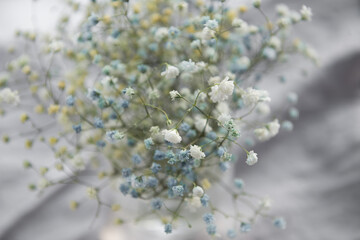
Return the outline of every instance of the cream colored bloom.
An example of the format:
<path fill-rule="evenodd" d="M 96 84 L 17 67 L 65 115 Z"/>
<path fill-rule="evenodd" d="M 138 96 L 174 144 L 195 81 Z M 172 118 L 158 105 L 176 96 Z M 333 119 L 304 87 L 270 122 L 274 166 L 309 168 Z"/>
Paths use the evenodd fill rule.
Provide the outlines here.
<path fill-rule="evenodd" d="M 182 139 L 177 130 L 175 129 L 171 129 L 173 130 L 163 130 L 162 133 L 164 135 L 164 139 L 169 142 L 175 144 L 180 143 Z"/>

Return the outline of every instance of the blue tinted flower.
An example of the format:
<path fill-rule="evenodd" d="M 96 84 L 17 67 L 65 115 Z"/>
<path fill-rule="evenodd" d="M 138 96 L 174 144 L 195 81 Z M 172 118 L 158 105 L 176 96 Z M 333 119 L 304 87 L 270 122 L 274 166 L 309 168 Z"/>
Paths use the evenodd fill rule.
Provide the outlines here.
<path fill-rule="evenodd" d="M 155 150 L 154 157 L 153 155 L 154 160 L 159 161 L 165 159 L 166 155 L 165 153 L 159 150 Z"/>
<path fill-rule="evenodd" d="M 186 135 L 186 137 L 191 138 L 197 137 L 196 136 L 196 131 L 192 129 L 188 131 Z"/>
<path fill-rule="evenodd" d="M 184 187 L 181 185 L 176 185 L 178 186 L 174 186 L 173 185 L 172 190 L 175 196 L 183 196 L 184 191 Z"/>
<path fill-rule="evenodd" d="M 97 128 L 104 128 L 104 126 L 103 121 L 99 118 L 95 118 L 94 121 L 94 126 Z"/>
<path fill-rule="evenodd" d="M 142 73 L 146 73 L 148 68 L 146 65 L 142 64 L 141 64 L 137 66 L 138 71 Z"/>
<path fill-rule="evenodd" d="M 91 99 L 93 101 L 97 101 L 100 97 L 100 92 L 94 89 L 88 89 L 88 92 L 87 97 Z"/>
<path fill-rule="evenodd" d="M 222 147 L 220 147 L 216 150 L 216 154 L 220 157 L 224 155 L 223 154 L 227 151 L 226 150 L 225 148 L 221 146 Z"/>
<path fill-rule="evenodd" d="M 217 134 L 214 132 L 212 131 L 208 133 L 207 132 L 206 137 L 212 140 L 215 140 L 217 138 Z"/>
<path fill-rule="evenodd" d="M 228 170 L 229 168 L 229 162 L 221 162 L 220 161 L 219 166 L 222 172 L 223 171 L 224 172 Z"/>
<path fill-rule="evenodd" d="M 152 188 L 157 187 L 158 183 L 159 182 L 157 178 L 151 176 L 147 178 L 146 187 Z"/>
<path fill-rule="evenodd" d="M 134 198 L 138 198 L 139 194 L 138 193 L 135 189 L 132 189 L 131 194 L 132 197 Z"/>
<path fill-rule="evenodd" d="M 206 229 L 207 233 L 210 235 L 215 235 L 216 233 L 216 226 L 212 224 L 211 224 L 207 226 Z"/>
<path fill-rule="evenodd" d="M 151 170 L 154 174 L 158 173 L 161 169 L 161 165 L 153 162 L 151 168 Z"/>
<path fill-rule="evenodd" d="M 167 181 L 167 185 L 170 189 L 171 188 L 177 184 L 177 180 L 175 178 L 171 177 L 169 177 Z"/>
<path fill-rule="evenodd" d="M 135 165 L 136 165 L 140 164 L 142 161 L 142 159 L 140 155 L 136 154 L 134 156 L 133 154 L 132 161 Z"/>
<path fill-rule="evenodd" d="M 100 147 L 105 147 L 106 146 L 106 142 L 102 140 L 98 140 L 96 143 L 97 146 Z"/>
<path fill-rule="evenodd" d="M 127 100 L 123 100 L 121 104 L 121 106 L 125 109 L 129 107 L 129 101 Z"/>
<path fill-rule="evenodd" d="M 153 140 L 151 139 L 153 138 L 148 138 L 144 140 L 145 148 L 149 150 L 151 149 L 151 148 L 154 144 Z"/>
<path fill-rule="evenodd" d="M 237 179 L 234 180 L 234 182 L 235 186 L 239 189 L 242 189 L 244 187 L 244 183 L 242 179 L 237 178 Z"/>
<path fill-rule="evenodd" d="M 265 58 L 271 60 L 275 60 L 277 56 L 276 50 L 272 48 L 268 47 L 265 47 L 262 53 Z"/>
<path fill-rule="evenodd" d="M 182 123 L 180 126 L 180 130 L 184 132 L 186 132 L 190 130 L 190 125 L 186 123 Z"/>
<path fill-rule="evenodd" d="M 240 226 L 240 231 L 243 232 L 250 232 L 251 230 L 251 224 L 249 223 L 242 222 Z"/>
<path fill-rule="evenodd" d="M 88 23 L 92 26 L 94 26 L 98 24 L 99 20 L 99 18 L 94 14 L 90 14 L 92 15 L 88 17 Z"/>
<path fill-rule="evenodd" d="M 209 213 L 207 213 L 203 215 L 203 219 L 205 223 L 209 225 L 209 224 L 213 224 L 214 222 L 214 218 L 213 214 Z"/>
<path fill-rule="evenodd" d="M 120 191 L 125 195 L 127 195 L 130 189 L 130 186 L 127 184 L 121 184 L 120 187 Z"/>
<path fill-rule="evenodd" d="M 175 38 L 177 38 L 179 36 L 180 32 L 181 31 L 177 28 L 173 26 L 172 25 L 169 29 L 169 33 L 170 37 Z"/>
<path fill-rule="evenodd" d="M 298 109 L 297 109 L 293 107 L 289 109 L 289 114 L 291 118 L 295 119 L 299 118 L 299 113 Z"/>
<path fill-rule="evenodd" d="M 80 133 L 82 130 L 81 124 L 77 124 L 79 125 L 74 125 L 72 126 L 73 130 L 77 133 Z"/>
<path fill-rule="evenodd" d="M 280 217 L 278 218 L 276 218 L 273 223 L 275 227 L 282 229 L 285 229 L 286 227 L 286 222 L 284 218 Z"/>
<path fill-rule="evenodd" d="M 106 132 L 106 136 L 108 140 L 108 141 L 113 142 L 119 141 L 120 140 L 124 138 L 124 135 L 116 130 L 112 131 L 108 131 Z"/>
<path fill-rule="evenodd" d="M 75 102 L 75 98 L 72 96 L 68 96 L 66 99 L 66 104 L 69 106 L 74 106 Z"/>
<path fill-rule="evenodd" d="M 172 225 L 168 223 L 169 224 L 166 224 L 164 228 L 166 229 L 164 230 L 166 234 L 170 234 L 172 231 Z"/>
<path fill-rule="evenodd" d="M 227 231 L 227 236 L 232 239 L 236 237 L 236 233 L 235 230 L 231 229 Z"/>
<path fill-rule="evenodd" d="M 204 194 L 200 199 L 201 203 L 203 207 L 208 207 L 209 204 L 208 203 L 210 199 L 210 197 L 206 194 Z"/>
<path fill-rule="evenodd" d="M 287 120 L 285 121 L 283 121 L 281 125 L 282 129 L 286 130 L 287 131 L 292 131 L 294 127 L 293 123 Z"/>
<path fill-rule="evenodd" d="M 162 202 L 163 203 L 161 199 L 157 198 L 156 198 L 152 200 L 151 203 L 153 209 L 156 210 L 160 210 L 162 206 Z"/>
<path fill-rule="evenodd" d="M 130 168 L 123 168 L 122 171 L 122 175 L 125 179 L 126 178 L 131 176 L 132 172 Z"/>

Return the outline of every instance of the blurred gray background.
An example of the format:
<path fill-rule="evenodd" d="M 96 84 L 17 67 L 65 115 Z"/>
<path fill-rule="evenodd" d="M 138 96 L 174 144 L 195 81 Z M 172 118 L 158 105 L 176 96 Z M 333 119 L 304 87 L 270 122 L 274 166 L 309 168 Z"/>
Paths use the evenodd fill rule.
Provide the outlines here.
<path fill-rule="evenodd" d="M 276 3 L 285 3 L 297 10 L 304 4 L 312 7 L 314 15 L 312 22 L 296 28 L 298 35 L 313 46 L 320 54 L 322 65 L 318 68 L 312 67 L 301 58 L 297 58 L 270 75 L 266 76 L 266 86 L 271 89 L 272 105 L 273 109 L 281 109 L 287 92 L 294 91 L 299 94 L 300 119 L 295 122 L 295 130 L 291 133 L 282 133 L 271 141 L 254 147 L 259 156 L 259 163 L 250 168 L 242 164 L 238 165 L 234 175 L 244 179 L 249 189 L 258 194 L 267 194 L 273 201 L 273 213 L 284 216 L 287 220 L 287 229 L 283 231 L 274 229 L 270 224 L 259 222 L 252 233 L 238 235 L 237 239 L 316 240 L 360 240 L 360 0 L 283 0 L 285 1 L 264 0 L 264 11 L 272 9 Z M 28 154 L 23 149 L 23 143 L 20 141 L 9 146 L 0 145 L 0 240 L 26 240 L 99 239 L 103 240 L 130 239 L 203 239 L 203 234 L 191 229 L 191 235 L 180 235 L 166 236 L 161 233 L 163 227 L 150 224 L 141 232 L 134 227 L 128 225 L 122 230 L 111 227 L 111 220 L 105 212 L 89 229 L 94 205 L 88 204 L 75 213 L 68 210 L 68 202 L 80 195 L 76 186 L 65 186 L 56 188 L 48 192 L 40 198 L 27 190 L 27 184 L 36 179 L 34 173 L 23 170 L 21 164 Z M 30 0 L 0 0 L 0 68 L 4 67 L 6 60 L 6 48 L 13 44 L 13 32 L 17 29 L 33 29 L 33 12 L 36 12 L 35 22 L 39 31 L 50 31 L 63 7 L 56 1 L 39 0 L 36 5 L 32 5 Z M 36 147 L 31 159 L 51 159 L 51 154 L 40 147 Z M 277 84 L 278 73 L 285 70 L 288 81 L 283 87 Z M 11 126 L 11 122 L 0 125 L 0 135 L 2 130 Z M 307 69 L 307 77 L 303 77 L 300 73 L 303 69 Z M 231 1 L 235 5 L 242 1 Z"/>

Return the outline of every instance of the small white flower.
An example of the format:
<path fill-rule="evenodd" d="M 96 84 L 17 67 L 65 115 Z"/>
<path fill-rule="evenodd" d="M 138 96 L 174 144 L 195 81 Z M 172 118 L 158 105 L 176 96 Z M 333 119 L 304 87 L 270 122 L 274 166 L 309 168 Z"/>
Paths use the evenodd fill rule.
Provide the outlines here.
<path fill-rule="evenodd" d="M 217 20 L 208 20 L 204 25 L 204 26 L 209 28 L 213 30 L 217 28 L 218 27 L 218 23 Z"/>
<path fill-rule="evenodd" d="M 221 113 L 219 117 L 217 119 L 220 123 L 224 124 L 230 120 L 231 118 L 231 116 L 230 115 L 225 113 Z"/>
<path fill-rule="evenodd" d="M 171 90 L 173 91 L 169 91 L 171 92 L 169 93 L 172 100 L 172 101 L 176 100 L 174 99 L 178 97 L 181 96 L 179 92 L 175 90 Z"/>
<path fill-rule="evenodd" d="M 301 15 L 297 12 L 295 11 L 291 11 L 290 16 L 291 19 L 293 23 L 298 23 L 301 19 Z"/>
<path fill-rule="evenodd" d="M 287 5 L 283 4 L 280 4 L 276 6 L 276 11 L 279 16 L 288 16 L 290 12 L 290 11 Z"/>
<path fill-rule="evenodd" d="M 188 11 L 188 3 L 184 1 L 182 1 L 180 2 L 175 4 L 174 6 L 175 10 L 177 10 L 182 13 L 184 13 Z"/>
<path fill-rule="evenodd" d="M 200 40 L 197 39 L 197 40 L 192 41 L 190 46 L 191 46 L 192 49 L 195 49 L 200 48 L 201 44 Z"/>
<path fill-rule="evenodd" d="M 244 70 L 248 69 L 251 63 L 250 59 L 248 57 L 244 56 L 241 57 L 237 60 L 237 64 L 239 69 Z"/>
<path fill-rule="evenodd" d="M 86 189 L 87 194 L 90 199 L 95 199 L 97 195 L 97 190 L 95 188 L 89 187 Z"/>
<path fill-rule="evenodd" d="M 302 19 L 306 21 L 311 21 L 312 19 L 312 14 L 313 16 L 311 8 L 304 5 L 303 5 L 301 10 L 300 11 Z"/>
<path fill-rule="evenodd" d="M 276 119 L 271 122 L 267 124 L 267 129 L 268 127 L 271 137 L 272 137 L 278 134 L 280 127 L 280 125 L 278 119 Z"/>
<path fill-rule="evenodd" d="M 61 41 L 53 41 L 49 46 L 49 47 L 51 51 L 56 53 L 61 51 L 64 47 L 64 43 Z"/>
<path fill-rule="evenodd" d="M 204 190 L 199 186 L 197 186 L 193 188 L 192 192 L 194 197 L 202 197 L 204 193 Z"/>
<path fill-rule="evenodd" d="M 17 105 L 20 103 L 20 98 L 18 92 L 19 91 L 13 91 L 9 88 L 5 88 L 0 91 L 0 103 L 4 103 L 8 104 Z"/>
<path fill-rule="evenodd" d="M 251 151 L 247 154 L 247 158 L 246 163 L 251 166 L 251 165 L 255 165 L 253 164 L 257 163 L 258 160 L 257 153 L 256 154 L 253 150 Z"/>
<path fill-rule="evenodd" d="M 251 88 L 247 88 L 245 92 L 243 92 L 242 97 L 246 106 L 249 106 L 258 102 L 270 102 L 271 100 L 267 91 L 263 90 L 259 90 Z"/>
<path fill-rule="evenodd" d="M 266 103 L 261 102 L 261 103 L 258 104 L 256 110 L 259 114 L 264 115 L 268 115 L 270 112 L 270 108 L 268 104 Z"/>
<path fill-rule="evenodd" d="M 202 39 L 205 40 L 209 40 L 215 37 L 215 31 L 207 27 L 204 27 L 202 31 Z"/>
<path fill-rule="evenodd" d="M 175 144 L 180 143 L 182 139 L 177 130 L 175 129 L 171 129 L 173 130 L 163 130 L 162 133 L 164 136 L 165 140 L 171 143 Z"/>
<path fill-rule="evenodd" d="M 191 212 L 195 212 L 196 210 L 197 209 L 201 207 L 202 206 L 200 197 L 194 197 L 190 198 L 186 198 L 186 202 L 188 203 L 188 207 Z"/>
<path fill-rule="evenodd" d="M 261 0 L 253 0 L 252 3 L 255 8 L 259 8 L 261 5 Z"/>
<path fill-rule="evenodd" d="M 272 36 L 269 40 L 268 44 L 270 44 L 268 45 L 278 51 L 281 50 L 281 41 L 278 37 L 274 36 Z"/>
<path fill-rule="evenodd" d="M 214 85 L 216 86 L 211 87 L 211 92 L 209 93 L 211 100 L 215 103 L 224 101 L 228 99 L 228 97 L 232 95 L 234 88 L 234 83 L 233 81 L 229 81 L 229 77 L 227 77 L 218 85 Z"/>
<path fill-rule="evenodd" d="M 179 66 L 182 71 L 187 72 L 195 72 L 197 69 L 197 67 L 195 63 L 190 59 L 188 60 L 190 61 L 182 61 Z"/>
<path fill-rule="evenodd" d="M 272 200 L 268 197 L 264 197 L 261 201 L 261 203 L 262 207 L 266 209 L 270 209 L 272 205 Z"/>
<path fill-rule="evenodd" d="M 178 68 L 174 66 L 168 65 L 167 64 L 167 69 L 161 73 L 161 76 L 163 76 L 167 79 L 171 79 L 176 78 L 179 74 L 180 73 Z"/>
<path fill-rule="evenodd" d="M 220 76 L 213 76 L 215 77 L 210 77 L 208 81 L 208 83 L 211 87 L 211 85 L 219 84 L 221 81 L 221 80 Z"/>
<path fill-rule="evenodd" d="M 204 129 L 205 127 L 205 131 L 206 133 L 212 131 L 211 125 L 210 127 L 207 121 L 207 119 L 199 117 L 200 116 L 196 116 L 195 119 L 195 126 L 196 130 L 199 130 L 197 131 L 202 132 Z"/>
<path fill-rule="evenodd" d="M 201 147 L 200 147 L 196 145 L 191 145 L 190 148 L 190 155 L 195 159 L 203 159 L 205 157 L 205 153 L 203 151 L 202 153 Z"/>
<path fill-rule="evenodd" d="M 155 39 L 160 42 L 161 41 L 168 36 L 168 28 L 164 27 L 162 27 L 158 29 L 157 30 L 155 33 Z"/>
<path fill-rule="evenodd" d="M 246 25 L 246 21 L 245 23 L 242 19 L 235 18 L 232 22 L 232 26 L 236 28 L 240 28 Z"/>
<path fill-rule="evenodd" d="M 262 141 L 266 141 L 266 140 L 270 139 L 271 135 L 270 137 L 270 132 L 264 127 L 260 128 L 258 128 L 254 130 L 254 133 L 258 140 Z"/>

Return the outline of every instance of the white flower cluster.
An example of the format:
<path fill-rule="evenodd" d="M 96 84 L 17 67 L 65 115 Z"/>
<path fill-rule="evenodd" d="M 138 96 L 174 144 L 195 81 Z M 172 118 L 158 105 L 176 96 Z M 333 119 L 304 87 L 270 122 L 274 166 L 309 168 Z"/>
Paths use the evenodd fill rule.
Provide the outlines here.
<path fill-rule="evenodd" d="M 260 90 L 252 88 L 247 88 L 246 91 L 242 90 L 242 98 L 244 102 L 245 105 L 248 106 L 255 104 L 259 102 L 270 102 L 271 100 L 269 96 L 269 93 L 265 90 Z"/>
<path fill-rule="evenodd" d="M 267 124 L 263 127 L 255 129 L 254 132 L 255 136 L 261 141 L 265 141 L 277 135 L 279 131 L 280 127 L 280 125 L 278 119 L 276 119 L 271 122 Z"/>
<path fill-rule="evenodd" d="M 18 92 L 19 91 L 13 91 L 9 88 L 5 88 L 0 91 L 0 103 L 4 103 L 8 104 L 17 105 L 20 103 L 20 98 Z"/>
<path fill-rule="evenodd" d="M 196 145 L 191 145 L 190 148 L 190 155 L 195 159 L 201 159 L 205 158 L 205 154 L 206 153 L 202 152 L 201 147 L 200 147 Z"/>
<path fill-rule="evenodd" d="M 167 79 L 171 79 L 176 78 L 179 74 L 180 73 L 178 68 L 174 66 L 168 65 L 167 64 L 167 69 L 161 73 L 161 76 L 163 76 Z"/>
<path fill-rule="evenodd" d="M 173 130 L 163 130 L 162 133 L 164 135 L 164 139 L 169 142 L 175 144 L 180 143 L 182 139 L 177 130 L 175 129 L 171 129 Z"/>
<path fill-rule="evenodd" d="M 229 96 L 231 96 L 234 90 L 234 82 L 229 80 L 229 77 L 227 77 L 222 81 L 221 81 L 219 85 L 216 85 L 211 87 L 211 91 L 209 94 L 211 99 L 214 103 L 221 102 L 227 100 Z"/>

